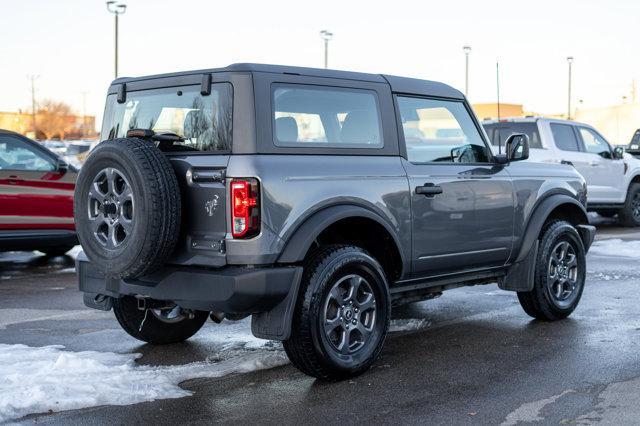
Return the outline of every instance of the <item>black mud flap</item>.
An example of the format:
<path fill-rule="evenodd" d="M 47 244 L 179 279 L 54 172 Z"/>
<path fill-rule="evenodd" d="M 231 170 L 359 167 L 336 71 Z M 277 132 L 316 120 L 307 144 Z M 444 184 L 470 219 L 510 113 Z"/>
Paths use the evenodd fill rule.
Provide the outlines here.
<path fill-rule="evenodd" d="M 111 297 L 105 295 L 93 293 L 84 293 L 83 298 L 85 306 L 95 309 L 106 311 L 110 311 L 113 305 L 113 301 Z"/>
<path fill-rule="evenodd" d="M 497 282 L 500 289 L 509 291 L 524 292 L 531 291 L 533 288 L 535 276 L 536 260 L 539 247 L 539 240 L 536 240 L 525 258 L 521 261 L 512 265 L 505 276 Z"/>
<path fill-rule="evenodd" d="M 259 338 L 273 340 L 283 341 L 288 339 L 290 335 L 292 318 L 296 303 L 303 269 L 298 267 L 293 280 L 288 295 L 277 305 L 269 311 L 257 313 L 252 315 L 251 329 L 254 336 Z"/>

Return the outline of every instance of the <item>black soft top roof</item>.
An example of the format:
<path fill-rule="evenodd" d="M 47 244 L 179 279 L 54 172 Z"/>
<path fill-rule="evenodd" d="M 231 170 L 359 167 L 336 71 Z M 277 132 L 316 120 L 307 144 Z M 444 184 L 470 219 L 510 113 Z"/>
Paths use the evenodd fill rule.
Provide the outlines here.
<path fill-rule="evenodd" d="M 375 74 L 313 68 L 249 63 L 236 63 L 223 68 L 205 69 L 137 77 L 133 78 L 129 77 L 118 78 L 112 82 L 111 87 L 124 83 L 137 82 L 161 78 L 187 76 L 212 73 L 233 72 L 259 72 L 300 75 L 314 77 L 333 78 L 347 80 L 352 80 L 383 83 L 389 83 L 393 92 L 460 99 L 464 99 L 464 95 L 459 91 L 445 84 L 433 81 L 379 74 Z"/>

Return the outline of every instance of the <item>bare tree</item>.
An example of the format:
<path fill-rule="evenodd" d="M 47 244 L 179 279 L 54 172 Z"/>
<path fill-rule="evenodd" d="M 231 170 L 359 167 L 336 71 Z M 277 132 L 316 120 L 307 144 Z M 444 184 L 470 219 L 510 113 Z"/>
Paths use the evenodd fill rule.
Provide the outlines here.
<path fill-rule="evenodd" d="M 73 117 L 70 106 L 63 102 L 58 102 L 51 100 L 46 100 L 40 104 L 37 114 L 37 125 L 38 131 L 42 132 L 45 135 L 46 139 L 51 139 L 57 135 L 62 140 L 65 136 L 74 126 Z"/>

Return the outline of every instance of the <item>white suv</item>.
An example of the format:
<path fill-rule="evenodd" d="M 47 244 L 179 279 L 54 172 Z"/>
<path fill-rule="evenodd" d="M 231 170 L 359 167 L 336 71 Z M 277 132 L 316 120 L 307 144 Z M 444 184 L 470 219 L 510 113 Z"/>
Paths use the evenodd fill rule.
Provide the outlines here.
<path fill-rule="evenodd" d="M 529 161 L 544 162 L 555 162 L 571 164 L 584 176 L 588 186 L 588 209 L 607 217 L 612 217 L 618 214 L 621 222 L 627 226 L 640 226 L 640 161 L 629 154 L 625 154 L 622 148 L 614 149 L 598 131 L 586 124 L 565 120 L 530 117 L 483 121 L 483 126 L 496 152 L 499 140 L 503 147 L 508 136 L 514 133 L 523 133 L 529 135 L 530 151 Z"/>

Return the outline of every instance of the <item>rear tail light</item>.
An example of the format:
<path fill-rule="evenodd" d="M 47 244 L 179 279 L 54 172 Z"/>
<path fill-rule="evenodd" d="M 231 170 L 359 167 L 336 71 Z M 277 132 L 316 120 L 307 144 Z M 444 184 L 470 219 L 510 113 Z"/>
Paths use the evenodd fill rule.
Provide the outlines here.
<path fill-rule="evenodd" d="M 260 230 L 260 221 L 259 190 L 258 182 L 256 179 L 249 178 L 245 179 L 233 179 L 231 182 L 230 193 L 231 191 L 232 236 L 235 238 L 249 238 L 258 234 Z"/>

